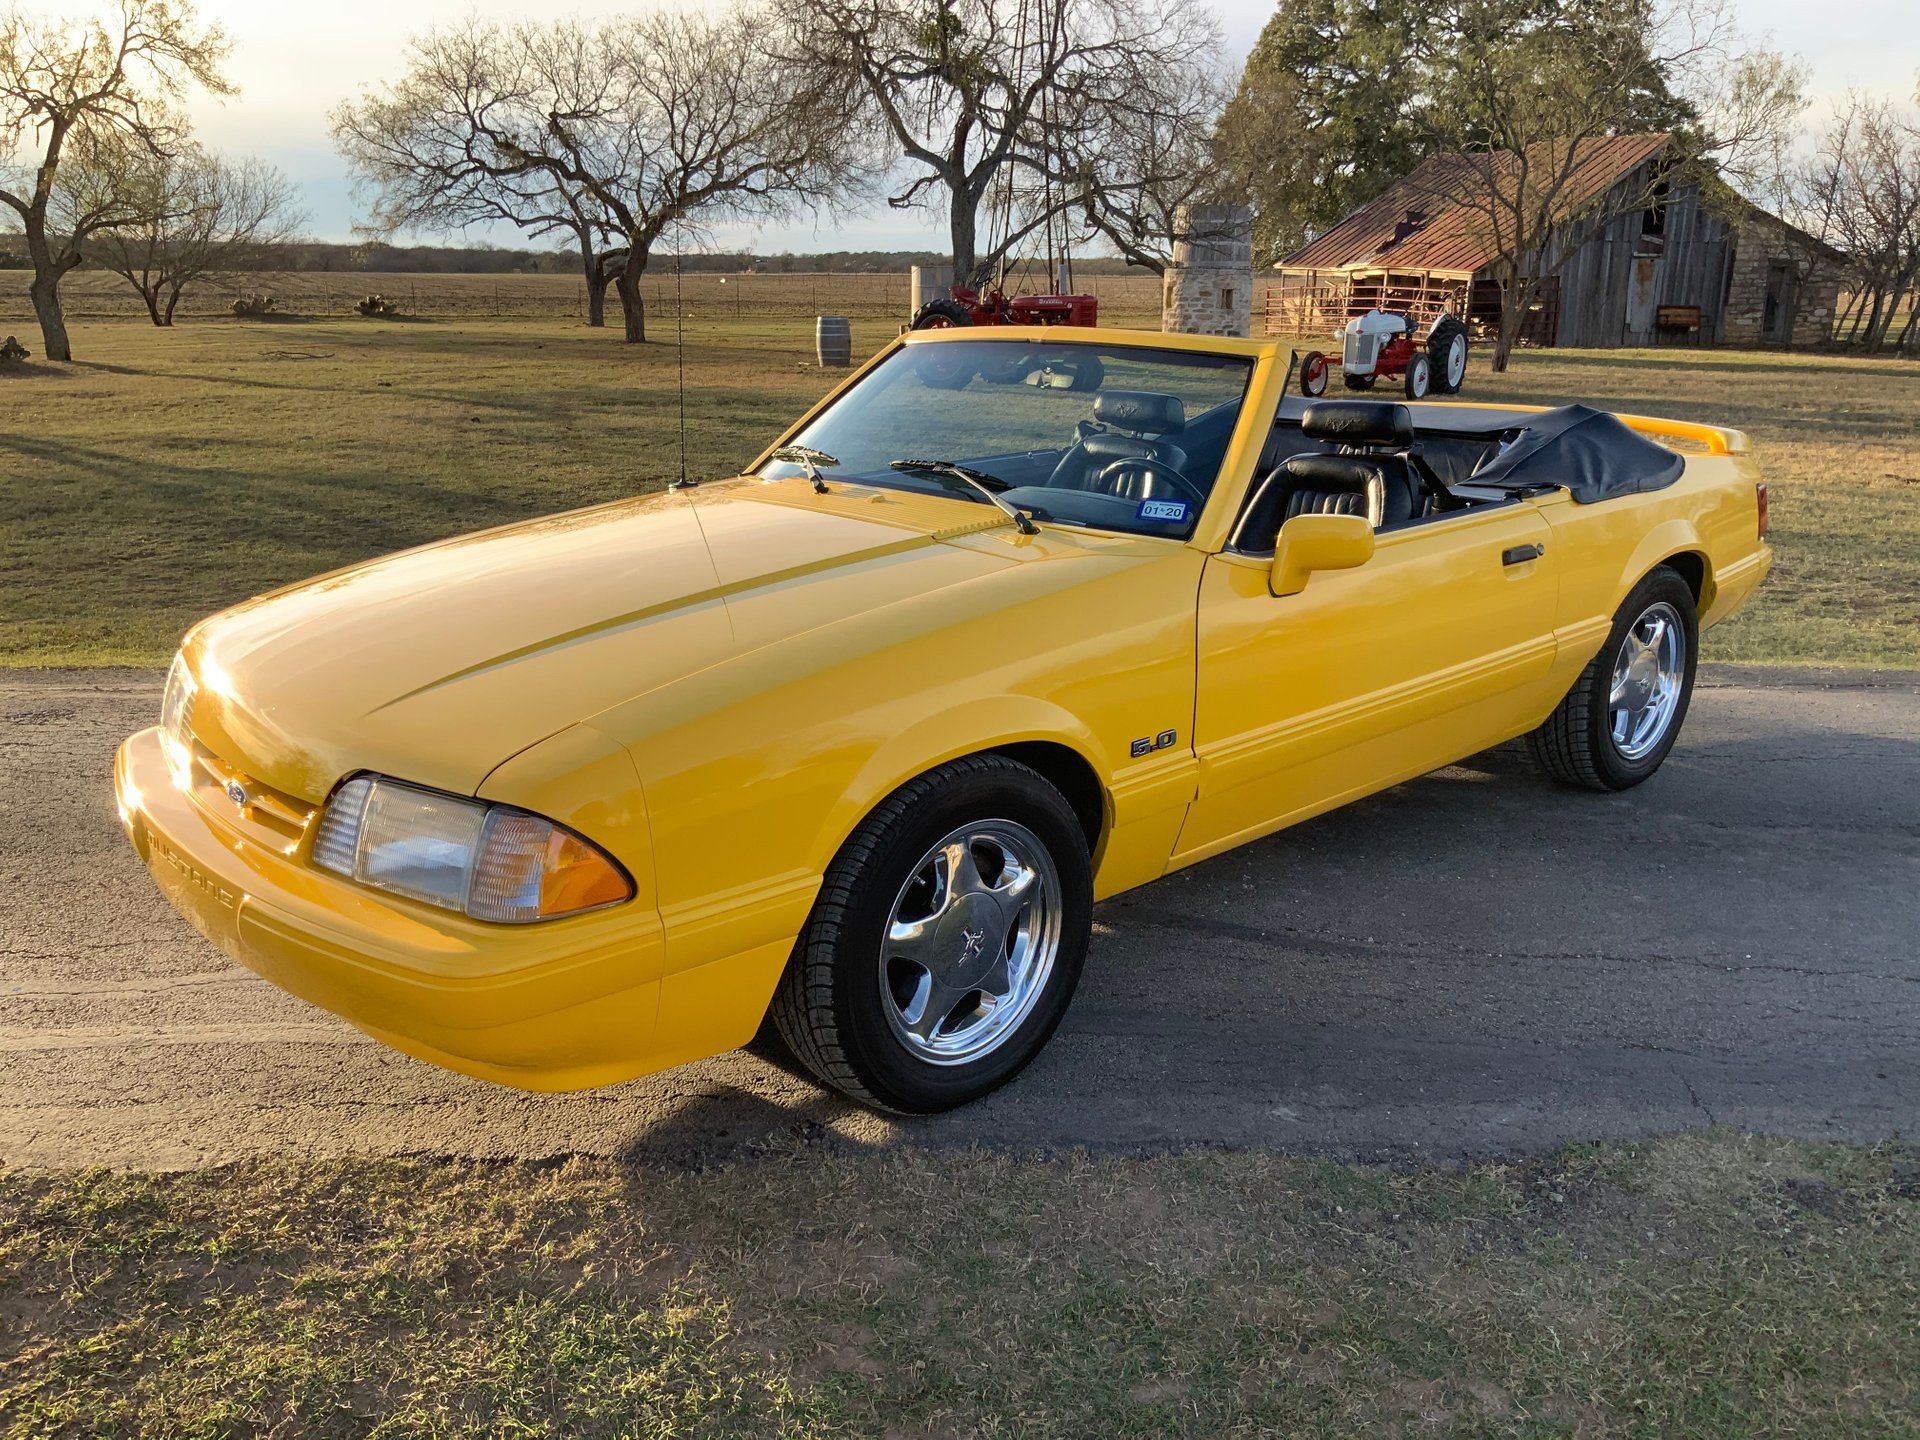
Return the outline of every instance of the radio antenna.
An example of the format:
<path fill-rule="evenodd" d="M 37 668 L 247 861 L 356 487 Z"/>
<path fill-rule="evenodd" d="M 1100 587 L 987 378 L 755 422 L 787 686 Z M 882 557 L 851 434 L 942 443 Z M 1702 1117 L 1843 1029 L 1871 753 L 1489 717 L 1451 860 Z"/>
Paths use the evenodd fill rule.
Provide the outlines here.
<path fill-rule="evenodd" d="M 676 246 L 674 267 L 676 314 L 677 395 L 679 441 L 678 448 L 678 485 L 683 487 L 688 484 L 687 467 L 686 393 L 685 376 L 684 320 L 685 313 L 681 280 L 682 272 L 681 254 Z"/>

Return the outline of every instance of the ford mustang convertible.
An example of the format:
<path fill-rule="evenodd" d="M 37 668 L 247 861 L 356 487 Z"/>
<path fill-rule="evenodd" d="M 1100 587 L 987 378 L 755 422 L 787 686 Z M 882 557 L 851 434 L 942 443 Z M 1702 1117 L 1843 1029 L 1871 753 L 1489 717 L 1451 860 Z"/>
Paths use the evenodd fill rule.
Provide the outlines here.
<path fill-rule="evenodd" d="M 1739 432 L 1588 410 L 1318 401 L 1288 395 L 1289 349 L 1273 343 L 1113 331 L 1014 328 L 915 332 L 889 345 L 740 474 L 448 540 L 271 592 L 196 625 L 171 667 L 158 726 L 126 740 L 116 761 L 120 816 L 169 901 L 244 965 L 406 1052 L 479 1077 L 541 1090 L 599 1086 L 743 1045 L 781 1043 L 820 1080 L 878 1108 L 927 1113 L 980 1097 L 1028 1064 L 1063 1017 L 1083 968 L 1093 902 L 1517 736 L 1561 782 L 1622 791 L 1656 772 L 1684 723 L 1701 631 L 1741 606 L 1767 571 L 1766 498 Z"/>

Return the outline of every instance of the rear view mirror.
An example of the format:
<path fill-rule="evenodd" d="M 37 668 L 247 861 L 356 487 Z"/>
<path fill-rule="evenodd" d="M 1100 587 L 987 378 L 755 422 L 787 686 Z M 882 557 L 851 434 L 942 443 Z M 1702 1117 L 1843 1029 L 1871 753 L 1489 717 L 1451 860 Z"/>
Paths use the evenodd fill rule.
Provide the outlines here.
<path fill-rule="evenodd" d="M 1300 593 L 1312 572 L 1355 568 L 1367 562 L 1374 554 L 1375 538 L 1372 526 L 1365 516 L 1338 514 L 1300 514 L 1286 521 L 1280 529 L 1270 573 L 1270 590 L 1275 597 Z"/>

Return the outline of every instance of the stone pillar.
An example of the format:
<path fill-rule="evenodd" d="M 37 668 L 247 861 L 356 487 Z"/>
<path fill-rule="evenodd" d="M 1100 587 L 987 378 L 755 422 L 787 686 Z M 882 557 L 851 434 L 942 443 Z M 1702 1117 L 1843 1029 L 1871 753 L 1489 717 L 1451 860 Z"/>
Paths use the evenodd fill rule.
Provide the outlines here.
<path fill-rule="evenodd" d="M 948 297 L 953 273 L 951 265 L 911 266 L 908 321 L 913 320 L 928 299 Z"/>
<path fill-rule="evenodd" d="M 1222 204 L 1184 207 L 1176 212 L 1176 231 L 1171 265 L 1164 278 L 1163 331 L 1246 337 L 1251 331 L 1253 281 L 1250 208 L 1242 205 Z"/>

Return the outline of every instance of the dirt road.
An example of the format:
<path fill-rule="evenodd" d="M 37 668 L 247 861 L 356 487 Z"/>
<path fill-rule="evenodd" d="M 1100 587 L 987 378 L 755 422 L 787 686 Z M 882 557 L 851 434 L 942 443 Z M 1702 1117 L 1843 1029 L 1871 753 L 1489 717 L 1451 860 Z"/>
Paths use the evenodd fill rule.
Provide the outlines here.
<path fill-rule="evenodd" d="M 0 678 L 0 1164 L 177 1167 L 257 1153 L 420 1152 L 534 1157 L 586 1151 L 678 1163 L 832 1136 L 856 1145 L 993 1143 L 1029 1147 L 1261 1146 L 1408 1162 L 1541 1149 L 1569 1140 L 1637 1136 L 1710 1122 L 1808 1137 L 1863 1139 L 1920 1132 L 1920 675 L 1707 668 L 1681 746 L 1656 781 L 1623 797 L 1597 797 L 1551 788 L 1510 751 L 1494 752 L 1102 905 L 1083 990 L 1046 1056 L 994 1100 L 930 1122 L 880 1120 L 748 1056 L 731 1056 L 601 1092 L 539 1098 L 467 1081 L 390 1052 L 231 965 L 164 907 L 116 827 L 109 788 L 112 745 L 155 715 L 161 677 L 151 672 L 17 672 Z"/>

